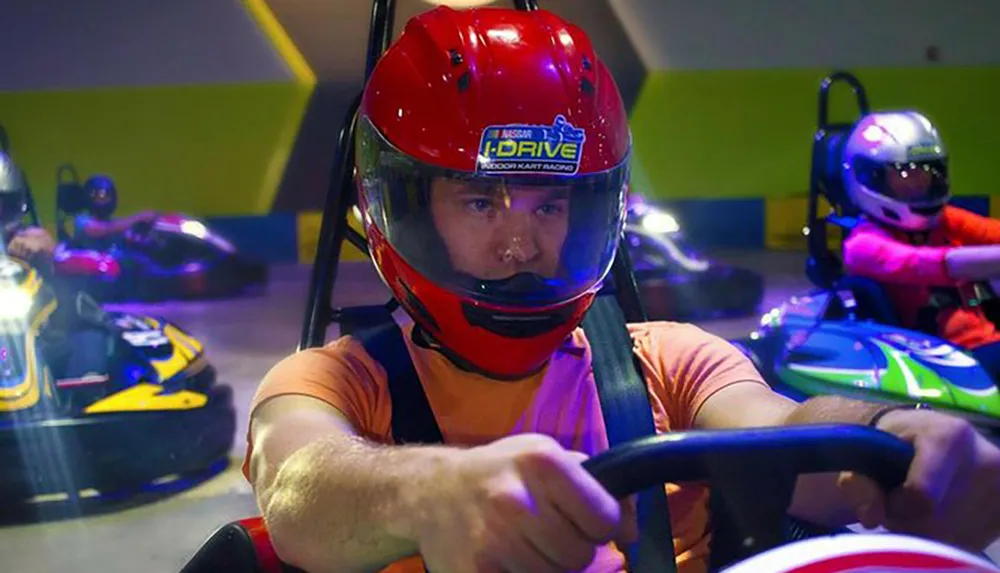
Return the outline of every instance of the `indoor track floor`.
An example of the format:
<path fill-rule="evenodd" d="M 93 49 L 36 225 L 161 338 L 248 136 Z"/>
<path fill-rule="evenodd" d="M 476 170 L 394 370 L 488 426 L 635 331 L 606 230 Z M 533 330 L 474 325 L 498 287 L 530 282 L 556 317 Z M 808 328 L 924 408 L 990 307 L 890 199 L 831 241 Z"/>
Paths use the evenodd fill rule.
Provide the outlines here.
<path fill-rule="evenodd" d="M 217 368 L 220 381 L 234 387 L 239 429 L 229 468 L 200 485 L 173 496 L 109 513 L 44 523 L 0 525 L 0 571 L 54 573 L 69 571 L 84 573 L 177 573 L 184 562 L 213 530 L 227 521 L 258 514 L 250 490 L 239 470 L 244 449 L 247 408 L 258 383 L 270 367 L 297 347 L 308 288 L 309 270 L 306 266 L 274 266 L 267 294 L 257 297 L 223 301 L 122 306 L 139 312 L 161 314 L 179 324 L 204 342 L 209 358 Z M 809 287 L 803 275 L 802 253 L 744 252 L 720 254 L 722 259 L 758 269 L 767 276 L 767 291 L 762 311 Z M 369 304 L 384 301 L 388 293 L 368 263 L 346 263 L 342 266 L 333 304 Z M 756 325 L 759 314 L 743 318 L 700 322 L 705 329 L 727 338 L 742 336 Z M 994 545 L 993 557 L 1000 559 L 1000 545 Z M 337 335 L 333 327 L 328 336 Z"/>

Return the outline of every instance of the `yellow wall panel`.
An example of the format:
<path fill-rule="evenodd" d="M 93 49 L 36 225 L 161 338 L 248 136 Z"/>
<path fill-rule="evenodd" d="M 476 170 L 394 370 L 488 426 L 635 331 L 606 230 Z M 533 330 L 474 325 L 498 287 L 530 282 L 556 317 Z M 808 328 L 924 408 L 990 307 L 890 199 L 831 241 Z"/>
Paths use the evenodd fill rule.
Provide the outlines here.
<path fill-rule="evenodd" d="M 71 161 L 83 178 L 94 172 L 108 173 L 116 180 L 120 193 L 120 213 L 149 209 L 180 211 L 201 216 L 265 214 L 269 212 L 291 150 L 311 88 L 289 83 L 237 85 L 212 85 L 0 93 L 0 120 L 10 135 L 13 156 L 29 176 L 43 221 L 51 224 L 55 206 L 56 166 Z"/>

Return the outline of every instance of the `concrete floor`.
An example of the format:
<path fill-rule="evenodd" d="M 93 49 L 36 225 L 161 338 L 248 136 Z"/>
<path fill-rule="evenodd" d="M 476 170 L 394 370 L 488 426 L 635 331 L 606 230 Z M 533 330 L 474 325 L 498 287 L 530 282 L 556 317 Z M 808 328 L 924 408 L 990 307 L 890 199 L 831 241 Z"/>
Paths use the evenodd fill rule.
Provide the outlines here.
<path fill-rule="evenodd" d="M 0 527 L 0 555 L 4 555 L 2 570 L 31 572 L 132 573 L 138 569 L 150 573 L 176 573 L 194 550 L 218 526 L 231 520 L 258 514 L 249 488 L 238 469 L 246 443 L 242 432 L 247 422 L 247 406 L 260 379 L 271 366 L 296 348 L 304 310 L 309 268 L 298 266 L 274 267 L 269 291 L 261 297 L 225 301 L 117 307 L 136 311 L 161 313 L 202 339 L 222 381 L 233 387 L 239 411 L 238 428 L 231 467 L 209 481 L 172 497 L 114 513 L 46 523 Z M 759 269 L 767 276 L 768 289 L 762 309 L 768 309 L 790 296 L 809 287 L 802 274 L 803 255 L 796 253 L 745 252 L 719 254 L 724 259 Z M 368 264 L 347 263 L 343 266 L 334 299 L 334 304 L 365 304 L 384 301 L 388 293 Z M 758 316 L 702 323 L 705 328 L 725 338 L 742 336 L 755 326 Z M 995 558 L 1000 558 L 1000 546 L 996 546 Z"/>

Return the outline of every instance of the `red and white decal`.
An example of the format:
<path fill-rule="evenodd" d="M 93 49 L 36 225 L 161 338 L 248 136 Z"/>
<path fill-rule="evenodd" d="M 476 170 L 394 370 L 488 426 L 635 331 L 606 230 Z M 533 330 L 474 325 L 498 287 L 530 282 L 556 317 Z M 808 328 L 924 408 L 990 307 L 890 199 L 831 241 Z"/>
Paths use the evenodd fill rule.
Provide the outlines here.
<path fill-rule="evenodd" d="M 845 534 L 810 539 L 780 547 L 758 555 L 726 569 L 724 573 L 1000 573 L 1000 568 L 982 558 L 946 545 L 922 539 L 892 534 Z"/>

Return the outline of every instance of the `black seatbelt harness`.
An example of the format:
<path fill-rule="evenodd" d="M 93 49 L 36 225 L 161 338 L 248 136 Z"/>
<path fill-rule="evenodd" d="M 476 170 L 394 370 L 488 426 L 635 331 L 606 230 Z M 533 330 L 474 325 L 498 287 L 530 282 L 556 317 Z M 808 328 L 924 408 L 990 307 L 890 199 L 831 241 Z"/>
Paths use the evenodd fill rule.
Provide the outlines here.
<path fill-rule="evenodd" d="M 655 434 L 655 429 L 647 388 L 632 351 L 632 341 L 621 309 L 612 296 L 598 296 L 585 317 L 582 325 L 592 349 L 592 366 L 610 446 Z M 386 369 L 392 409 L 392 436 L 396 444 L 440 444 L 444 441 L 410 356 L 402 331 L 387 310 L 382 320 L 367 328 L 342 332 L 357 338 L 372 358 Z M 637 500 L 637 514 L 641 539 L 626 550 L 630 571 L 634 573 L 675 573 L 673 542 L 665 489 L 659 486 L 640 493 Z"/>
<path fill-rule="evenodd" d="M 377 307 L 370 309 L 371 314 L 365 317 L 370 326 L 353 331 L 342 330 L 342 334 L 349 334 L 359 341 L 371 357 L 386 370 L 391 406 L 391 432 L 396 445 L 409 444 L 443 444 L 444 440 L 426 396 L 422 384 L 416 371 L 401 329 L 387 309 L 379 313 Z"/>
<path fill-rule="evenodd" d="M 597 298 L 583 320 L 582 326 L 592 349 L 592 366 L 610 447 L 655 434 L 655 427 L 647 387 L 633 351 L 633 342 L 621 309 L 614 297 L 606 295 Z M 631 573 L 676 572 L 673 547 L 673 540 L 665 487 L 660 485 L 638 493 L 637 510 L 640 539 L 626 549 Z"/>

